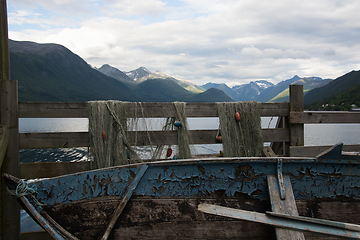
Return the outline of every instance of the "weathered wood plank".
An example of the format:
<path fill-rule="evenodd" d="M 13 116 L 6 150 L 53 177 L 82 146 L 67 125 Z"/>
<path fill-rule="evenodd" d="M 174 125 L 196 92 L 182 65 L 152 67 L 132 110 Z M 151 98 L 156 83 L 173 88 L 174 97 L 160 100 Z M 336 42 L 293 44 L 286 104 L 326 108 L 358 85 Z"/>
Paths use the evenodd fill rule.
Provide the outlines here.
<path fill-rule="evenodd" d="M 89 116 L 88 111 L 88 103 L 71 103 L 49 102 L 20 102 L 18 106 L 19 110 L 19 117 L 22 118 L 86 118 Z"/>
<path fill-rule="evenodd" d="M 277 156 L 270 146 L 266 146 L 263 148 L 263 152 L 266 157 L 277 157 Z"/>
<path fill-rule="evenodd" d="M 41 102 L 19 102 L 19 117 L 22 118 L 87 118 L 89 113 L 87 103 L 58 103 L 49 102 L 45 103 Z M 153 117 L 165 118 L 174 116 L 174 108 L 172 103 L 140 103 L 144 111 L 145 117 Z M 186 103 L 186 111 L 187 117 L 218 117 L 216 103 Z M 261 103 L 261 116 L 289 116 L 289 103 Z M 130 113 L 130 117 L 140 117 L 140 112 L 134 110 Z"/>
<path fill-rule="evenodd" d="M 41 148 L 57 148 L 80 147 L 85 147 L 89 146 L 89 132 L 58 132 L 56 133 L 20 133 L 20 146 L 19 144 L 20 149 Z"/>
<path fill-rule="evenodd" d="M 20 163 L 20 178 L 25 179 L 44 178 L 48 178 L 80 172 L 86 171 L 90 170 L 90 162 L 41 162 L 37 163 Z"/>
<path fill-rule="evenodd" d="M 286 195 L 285 200 L 281 200 L 278 180 L 275 175 L 267 175 L 268 185 L 269 192 L 272 210 L 273 212 L 287 214 L 294 216 L 299 216 L 297 209 L 295 200 L 289 175 L 285 175 L 283 178 Z M 298 231 L 288 229 L 280 228 L 276 228 L 277 240 L 285 240 L 289 239 L 300 240 L 305 240 L 303 233 Z"/>
<path fill-rule="evenodd" d="M 59 132 L 57 133 L 20 133 L 20 149 L 43 148 L 59 148 L 82 147 L 89 147 L 89 132 Z M 129 142 L 133 145 L 139 146 L 154 145 L 177 145 L 177 133 L 175 129 L 174 131 L 153 131 L 145 132 L 147 131 L 129 132 Z M 217 144 L 216 140 L 217 130 L 191 130 L 190 132 L 191 144 Z M 263 129 L 262 132 L 264 142 L 289 142 L 289 129 Z M 138 141 L 135 143 L 135 138 Z M 150 136 L 150 142 L 148 136 Z"/>
<path fill-rule="evenodd" d="M 265 117 L 266 116 L 282 116 L 286 117 L 289 116 L 290 108 L 290 107 L 289 103 L 261 103 L 261 116 Z"/>
<path fill-rule="evenodd" d="M 290 156 L 293 157 L 314 157 L 324 151 L 333 146 L 329 145 L 327 146 L 291 146 L 290 149 Z M 343 151 L 348 152 L 360 152 L 360 145 L 344 145 L 343 147 Z"/>
<path fill-rule="evenodd" d="M 1 168 L 6 151 L 7 150 L 8 142 L 6 131 L 6 127 L 1 127 L 0 125 L 0 168 Z"/>
<path fill-rule="evenodd" d="M 301 114 L 304 110 L 303 91 L 303 85 L 291 85 L 289 86 L 290 94 L 290 111 L 293 112 L 301 112 Z M 290 146 L 303 146 L 304 144 L 304 124 L 300 123 L 292 123 L 290 120 Z"/>
<path fill-rule="evenodd" d="M 360 224 L 359 211 L 357 210 L 360 206 L 360 202 L 348 199 L 345 201 L 341 199 L 328 200 L 320 199 L 314 199 L 313 201 L 309 201 L 299 200 L 296 201 L 299 214 L 301 216 L 323 219 L 356 224 Z M 304 234 L 306 239 L 323 239 L 340 240 L 345 238 L 333 237 L 311 233 L 305 232 Z"/>
<path fill-rule="evenodd" d="M 321 123 L 360 123 L 360 112 L 346 112 L 342 111 L 334 112 L 321 112 L 314 111 L 310 112 L 290 112 L 290 122 L 296 124 L 300 124 Z"/>
<path fill-rule="evenodd" d="M 0 109 L 1 117 L 0 124 L 7 127 L 8 145 L 2 165 L 1 172 L 4 173 L 8 173 L 15 176 L 19 176 L 19 143 L 18 120 L 18 114 L 17 99 L 18 101 L 17 81 L 9 80 L 3 80 L 0 85 L 0 100 L 1 104 Z M 2 214 L 3 214 L 2 231 L 4 239 L 19 239 L 20 223 L 20 215 L 19 206 L 7 192 L 5 184 L 2 184 L 1 189 L 3 207 Z"/>
<path fill-rule="evenodd" d="M 289 128 L 276 128 L 274 129 L 262 129 L 263 141 L 264 142 L 289 142 L 290 140 Z"/>

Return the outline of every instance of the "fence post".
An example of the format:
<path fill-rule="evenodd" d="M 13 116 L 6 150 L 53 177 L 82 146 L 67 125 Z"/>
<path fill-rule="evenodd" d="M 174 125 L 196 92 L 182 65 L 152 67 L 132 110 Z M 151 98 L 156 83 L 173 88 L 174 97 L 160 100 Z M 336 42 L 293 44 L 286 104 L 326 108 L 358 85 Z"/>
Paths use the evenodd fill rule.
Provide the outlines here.
<path fill-rule="evenodd" d="M 290 112 L 303 112 L 304 110 L 303 85 L 289 85 L 290 99 Z M 295 124 L 290 122 L 290 146 L 304 146 L 304 124 Z"/>
<path fill-rule="evenodd" d="M 1 50 L 0 57 L 0 125 L 7 127 L 8 145 L 1 168 L 1 173 L 8 173 L 15 176 L 19 176 L 19 142 L 18 119 L 18 106 L 17 81 L 10 80 L 10 68 L 9 59 L 8 38 L 7 9 L 6 0 L 0 0 L 0 52 Z M 1 180 L 0 211 L 1 230 L 0 239 L 9 239 L 20 240 L 20 211 L 19 204 L 7 193 L 5 184 Z"/>

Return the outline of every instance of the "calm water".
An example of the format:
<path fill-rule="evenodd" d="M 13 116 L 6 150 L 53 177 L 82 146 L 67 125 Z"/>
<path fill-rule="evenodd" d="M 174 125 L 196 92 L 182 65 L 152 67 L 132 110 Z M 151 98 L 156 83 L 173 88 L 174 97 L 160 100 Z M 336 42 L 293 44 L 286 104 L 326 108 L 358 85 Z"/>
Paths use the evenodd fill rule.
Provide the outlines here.
<path fill-rule="evenodd" d="M 360 144 L 360 124 L 305 124 L 305 146 L 326 145 L 332 145 L 339 142 L 344 142 L 344 144 Z M 84 132 L 88 131 L 88 118 L 73 118 L 69 119 L 55 118 L 32 118 L 30 119 L 19 119 L 19 130 L 21 133 L 30 132 Z M 20 150 L 20 162 L 57 161 L 87 161 L 87 148 L 67 148 L 65 149 L 32 149 Z M 195 130 L 218 129 L 219 125 L 218 118 L 188 118 L 189 130 Z M 193 154 L 209 154 L 218 153 L 222 148 L 221 144 L 205 145 L 194 145 L 191 149 Z M 140 125 L 147 126 L 138 130 L 161 130 L 164 119 L 149 119 L 147 120 L 140 120 Z M 274 128 L 277 120 L 276 118 L 262 117 L 262 128 Z M 142 146 L 139 151 L 139 155 L 144 158 L 149 158 L 150 149 Z"/>

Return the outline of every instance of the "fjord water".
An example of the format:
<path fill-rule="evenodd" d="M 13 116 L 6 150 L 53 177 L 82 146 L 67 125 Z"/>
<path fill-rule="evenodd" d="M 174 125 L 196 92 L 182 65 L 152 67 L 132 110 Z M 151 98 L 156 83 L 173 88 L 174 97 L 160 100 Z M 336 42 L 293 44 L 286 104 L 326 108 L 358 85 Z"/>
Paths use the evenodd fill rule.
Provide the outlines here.
<path fill-rule="evenodd" d="M 360 124 L 305 124 L 305 146 L 328 145 L 333 145 L 339 142 L 346 144 L 360 144 Z M 46 132 L 88 132 L 88 118 L 19 118 L 19 133 Z M 80 148 L 46 149 L 24 149 L 20 150 L 20 162 L 32 162 L 77 161 L 87 161 L 87 147 Z M 219 129 L 219 124 L 218 118 L 188 118 L 189 130 Z M 218 153 L 222 148 L 221 144 L 204 144 L 200 145 L 194 145 L 191 149 L 194 154 L 211 154 Z M 154 130 L 161 130 L 164 119 L 149 119 L 142 125 L 146 125 L 143 129 Z M 262 128 L 274 128 L 278 118 L 262 117 Z M 150 154 L 150 149 L 146 147 L 139 147 L 138 150 L 142 156 L 139 157 L 149 158 Z"/>

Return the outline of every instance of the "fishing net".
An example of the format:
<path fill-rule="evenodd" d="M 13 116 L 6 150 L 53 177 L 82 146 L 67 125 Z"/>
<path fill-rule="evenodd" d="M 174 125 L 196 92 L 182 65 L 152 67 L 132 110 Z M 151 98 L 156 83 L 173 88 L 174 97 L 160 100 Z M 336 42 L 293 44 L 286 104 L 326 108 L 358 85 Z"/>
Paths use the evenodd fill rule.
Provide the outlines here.
<path fill-rule="evenodd" d="M 145 160 L 139 157 L 139 147 L 136 146 L 139 141 L 145 142 L 147 146 L 141 149 L 147 148 L 151 153 L 151 158 L 145 161 L 157 160 L 164 156 L 165 145 L 153 146 L 148 127 L 148 122 L 146 119 L 147 114 L 141 103 L 114 101 L 93 101 L 89 102 L 89 115 L 90 155 L 92 156 L 91 165 L 91 169 L 95 169 L 142 162 Z M 175 112 L 174 116 L 166 119 L 162 128 L 163 131 L 176 130 L 178 135 L 177 158 L 191 158 L 190 144 L 185 110 L 186 104 L 179 102 L 173 102 Z M 176 127 L 176 122 L 182 123 Z"/>
<path fill-rule="evenodd" d="M 190 142 L 190 138 L 188 128 L 186 113 L 185 109 L 186 107 L 186 103 L 182 102 L 174 102 L 173 104 L 175 108 L 175 121 L 179 121 L 181 124 L 181 126 L 177 127 L 178 135 L 177 133 L 178 139 L 178 146 L 177 144 L 178 150 L 178 158 L 180 159 L 184 159 L 191 158 Z"/>
<path fill-rule="evenodd" d="M 217 104 L 220 126 L 220 133 L 222 138 L 223 150 L 223 155 L 226 157 L 250 157 L 261 156 L 263 147 L 261 127 L 261 115 L 260 111 L 261 103 L 250 101 L 248 102 L 222 102 Z M 236 111 L 240 114 L 240 122 L 236 121 L 235 116 Z"/>

